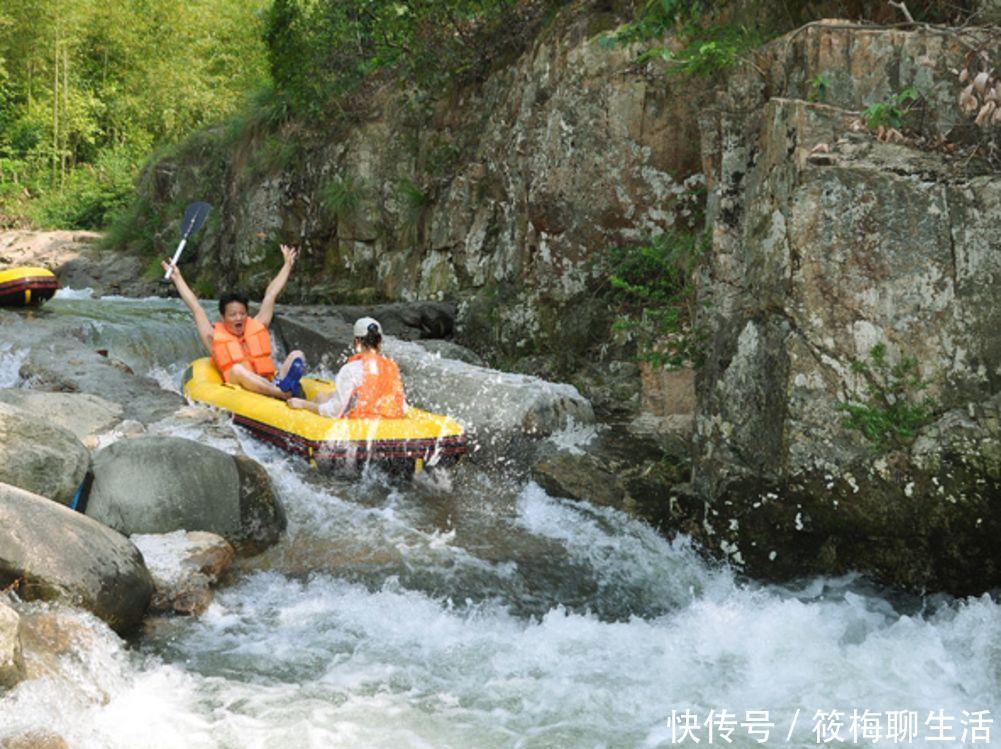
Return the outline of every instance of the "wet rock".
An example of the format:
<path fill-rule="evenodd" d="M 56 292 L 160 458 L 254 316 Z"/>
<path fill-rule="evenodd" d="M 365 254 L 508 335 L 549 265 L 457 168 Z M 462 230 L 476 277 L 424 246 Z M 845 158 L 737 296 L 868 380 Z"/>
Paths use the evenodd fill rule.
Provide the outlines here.
<path fill-rule="evenodd" d="M 45 419 L 71 432 L 81 441 L 110 429 L 120 421 L 123 410 L 121 406 L 90 394 L 46 392 L 16 388 L 0 389 L 0 401 L 37 414 L 44 414 Z"/>
<path fill-rule="evenodd" d="M 182 396 L 163 390 L 153 379 L 123 371 L 111 360 L 72 338 L 57 335 L 45 339 L 32 346 L 20 370 L 20 375 L 33 389 L 91 394 L 122 406 L 122 418 L 135 420 L 148 424 L 166 417 L 184 404 Z"/>
<path fill-rule="evenodd" d="M 431 355 L 417 344 L 389 340 L 384 346 L 384 352 L 400 365 L 409 402 L 427 410 L 452 416 L 464 426 L 472 444 L 472 458 L 492 459 L 516 451 L 527 443 L 533 443 L 558 431 L 575 425 L 582 426 L 594 423 L 594 414 L 590 404 L 572 385 L 550 382 L 531 376 L 506 373 Z"/>
<path fill-rule="evenodd" d="M 26 680 L 44 680 L 58 683 L 69 688 L 80 703 L 96 706 L 108 703 L 111 683 L 120 678 L 124 669 L 115 669 L 116 665 L 123 666 L 123 641 L 102 622 L 86 611 L 59 603 L 29 602 L 18 602 L 16 606 L 21 618 L 21 635 L 26 675 Z"/>
<path fill-rule="evenodd" d="M 95 451 L 121 439 L 129 439 L 141 436 L 147 433 L 147 428 L 143 423 L 129 418 L 117 424 L 109 431 L 87 437 L 82 442 L 88 450 Z M 156 422 L 157 426 L 170 422 L 171 416 L 162 421 Z"/>
<path fill-rule="evenodd" d="M 656 526 L 677 527 L 682 521 L 672 498 L 678 494 L 678 487 L 688 481 L 690 476 L 689 453 L 673 454 L 665 450 L 657 435 L 642 435 L 619 427 L 604 430 L 584 445 L 568 448 L 551 443 L 545 444 L 532 470 L 532 477 L 549 495 L 587 501 L 600 505 L 612 507 L 640 517 Z"/>
<path fill-rule="evenodd" d="M 23 600 L 56 600 L 82 606 L 119 632 L 129 631 L 140 622 L 152 595 L 152 581 L 137 549 L 125 538 L 100 523 L 43 498 L 6 484 L 0 484 L 0 526 L 5 530 L 0 535 L 0 589 L 17 581 L 17 593 Z"/>
<path fill-rule="evenodd" d="M 25 672 L 20 634 L 20 616 L 0 595 L 0 689 L 10 688 L 24 678 Z"/>
<path fill-rule="evenodd" d="M 97 452 L 93 460 L 94 480 L 86 508 L 87 515 L 125 534 L 169 533 L 177 530 L 206 531 L 223 536 L 245 553 L 276 543 L 285 525 L 285 518 L 278 499 L 263 468 L 250 459 L 232 456 L 212 447 L 182 438 L 163 436 L 144 436 L 117 442 Z"/>
<path fill-rule="evenodd" d="M 241 534 L 237 541 L 239 550 L 245 554 L 256 553 L 277 543 L 288 522 L 283 507 L 274 491 L 268 474 L 264 467 L 249 457 L 238 455 L 233 458 L 237 469 L 239 481 L 239 499 L 242 528 Z"/>
<path fill-rule="evenodd" d="M 651 440 L 657 443 L 664 454 L 683 461 L 691 460 L 695 418 L 693 413 L 657 416 L 644 412 L 627 424 L 625 430 L 640 440 Z"/>
<path fill-rule="evenodd" d="M 557 452 L 544 458 L 534 467 L 532 475 L 534 480 L 548 493 L 553 496 L 589 501 L 599 505 L 621 508 L 626 494 L 625 490 L 607 463 L 597 456 L 585 453 L 577 454 L 566 452 Z"/>
<path fill-rule="evenodd" d="M 641 391 L 640 368 L 635 362 L 614 360 L 606 362 L 589 362 L 573 374 L 571 381 L 592 403 L 599 419 L 604 422 L 618 422 L 636 417 L 641 407 Z"/>
<path fill-rule="evenodd" d="M 154 535 L 138 534 L 130 537 L 142 553 L 147 566 L 153 577 L 156 588 L 151 604 L 151 611 L 198 615 L 207 608 L 212 598 L 212 588 L 232 562 L 235 552 L 231 544 L 220 536 L 211 533 L 177 531 L 173 533 Z"/>
<path fill-rule="evenodd" d="M 450 341 L 429 339 L 417 342 L 420 347 L 431 354 L 440 358 L 458 360 L 475 366 L 486 367 L 488 363 L 479 355 L 470 349 Z"/>
<path fill-rule="evenodd" d="M 64 505 L 70 504 L 88 469 L 90 458 L 86 449 L 72 433 L 48 421 L 44 411 L 26 410 L 0 402 L 0 481 L 49 498 Z"/>
<path fill-rule="evenodd" d="M 379 320 L 385 334 L 405 340 L 440 339 L 451 338 L 455 331 L 456 306 L 450 302 L 415 301 L 365 305 L 330 304 L 318 307 L 283 305 L 273 323 L 280 335 L 296 336 L 297 325 L 305 325 L 309 328 L 319 328 L 328 335 L 339 333 L 342 325 L 351 326 L 360 317 L 372 317 Z M 351 344 L 349 331 L 347 345 Z"/>

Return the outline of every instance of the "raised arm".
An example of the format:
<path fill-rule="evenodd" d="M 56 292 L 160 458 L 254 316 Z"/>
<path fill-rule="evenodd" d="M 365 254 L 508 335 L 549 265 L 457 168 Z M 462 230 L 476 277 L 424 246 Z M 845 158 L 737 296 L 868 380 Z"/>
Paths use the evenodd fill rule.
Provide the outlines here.
<path fill-rule="evenodd" d="M 174 265 L 171 272 L 170 279 L 174 284 L 181 298 L 189 309 L 195 321 L 199 336 L 206 348 L 211 352 L 213 340 L 213 327 L 204 310 L 199 303 L 197 298 L 184 279 L 179 269 Z M 165 261 L 161 263 L 165 271 L 172 267 Z"/>
<path fill-rule="evenodd" d="M 266 327 L 270 325 L 273 317 L 275 302 L 288 281 L 298 253 L 297 249 L 283 244 L 280 249 L 284 257 L 284 262 L 282 267 L 266 289 L 265 295 L 255 319 Z"/>

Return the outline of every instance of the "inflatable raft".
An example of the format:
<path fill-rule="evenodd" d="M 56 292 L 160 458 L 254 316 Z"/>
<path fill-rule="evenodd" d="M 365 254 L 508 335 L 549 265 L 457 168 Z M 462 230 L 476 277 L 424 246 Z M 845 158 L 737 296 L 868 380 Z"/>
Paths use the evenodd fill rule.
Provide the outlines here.
<path fill-rule="evenodd" d="M 326 418 L 304 409 L 291 409 L 283 401 L 249 392 L 238 386 L 225 383 L 209 357 L 193 361 L 183 375 L 183 392 L 188 399 L 220 408 L 233 413 L 234 422 L 249 430 L 255 437 L 307 458 L 312 462 L 342 461 L 348 462 L 386 461 L 420 470 L 427 466 L 453 463 L 466 453 L 466 440 L 462 427 L 452 419 L 411 407 L 402 419 L 368 419 Z M 320 392 L 332 392 L 336 387 L 329 381 L 304 376 L 300 383 L 308 399 Z"/>
<path fill-rule="evenodd" d="M 52 297 L 58 289 L 59 285 L 55 275 L 49 270 L 39 267 L 16 267 L 0 271 L 0 306 L 27 306 L 40 303 Z"/>

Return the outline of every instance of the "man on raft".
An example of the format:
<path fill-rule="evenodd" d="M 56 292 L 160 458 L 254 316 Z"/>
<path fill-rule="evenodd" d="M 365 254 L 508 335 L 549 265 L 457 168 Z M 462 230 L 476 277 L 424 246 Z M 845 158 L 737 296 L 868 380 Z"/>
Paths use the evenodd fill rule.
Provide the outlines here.
<path fill-rule="evenodd" d="M 193 316 L 201 339 L 226 382 L 236 384 L 249 391 L 287 401 L 298 392 L 300 379 L 305 369 L 304 354 L 297 350 L 290 353 L 277 371 L 271 356 L 271 344 L 268 328 L 272 320 L 276 300 L 288 281 L 298 253 L 297 248 L 281 245 L 284 263 L 274 279 L 268 285 L 258 313 L 253 317 L 249 316 L 247 297 L 235 292 L 224 293 L 219 299 L 219 309 L 222 319 L 213 325 L 177 267 L 162 262 L 164 270 L 170 270 L 170 279 Z"/>
<path fill-rule="evenodd" d="M 353 328 L 353 342 L 354 354 L 338 372 L 335 382 L 335 391 L 330 393 L 318 393 L 313 401 L 294 397 L 287 402 L 290 407 L 307 409 L 328 418 L 403 418 L 408 408 L 404 394 L 404 389 L 398 366 L 394 361 L 381 355 L 382 329 L 378 321 L 370 317 L 362 317 L 355 322 Z"/>

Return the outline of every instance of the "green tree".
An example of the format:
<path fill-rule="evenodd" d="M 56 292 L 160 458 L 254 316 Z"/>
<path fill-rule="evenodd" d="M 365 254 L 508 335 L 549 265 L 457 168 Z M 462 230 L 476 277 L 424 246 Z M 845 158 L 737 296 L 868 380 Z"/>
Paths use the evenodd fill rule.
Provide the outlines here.
<path fill-rule="evenodd" d="M 110 208 L 103 201 L 122 202 L 122 184 L 129 184 L 141 161 L 156 147 L 178 141 L 197 128 L 226 117 L 243 104 L 247 93 L 268 83 L 266 52 L 262 36 L 266 0 L 201 0 L 197 4 L 178 0 L 4 0 L 0 32 L 0 106 L 0 213 L 28 213 L 44 224 L 87 226 L 106 219 Z M 31 198 L 26 206 L 20 198 L 26 189 Z"/>

